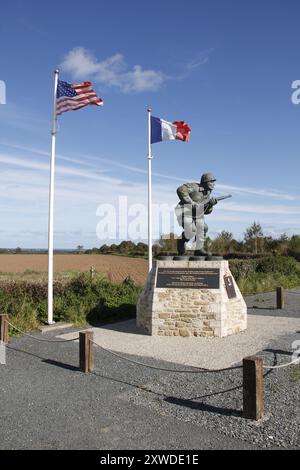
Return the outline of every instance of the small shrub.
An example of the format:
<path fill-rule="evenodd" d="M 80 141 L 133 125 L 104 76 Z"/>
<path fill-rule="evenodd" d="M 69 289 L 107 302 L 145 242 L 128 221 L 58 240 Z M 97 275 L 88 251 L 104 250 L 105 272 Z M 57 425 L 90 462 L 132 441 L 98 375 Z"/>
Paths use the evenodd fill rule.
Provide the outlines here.
<path fill-rule="evenodd" d="M 229 266 L 233 276 L 237 282 L 241 279 L 248 277 L 248 276 L 253 274 L 256 270 L 258 263 L 259 259 L 235 259 L 229 261 Z"/>
<path fill-rule="evenodd" d="M 286 275 L 296 275 L 300 276 L 300 266 L 298 262 L 294 259 L 290 257 L 284 256 L 269 256 L 260 260 L 257 265 L 256 271 L 264 273 L 278 273 Z"/>
<path fill-rule="evenodd" d="M 88 321 L 101 322 L 120 320 L 135 316 L 135 307 L 141 288 L 135 285 L 134 281 L 129 276 L 120 284 L 111 283 L 101 275 L 97 276 L 91 281 L 89 274 L 81 274 L 74 279 L 67 281 L 55 281 L 54 286 L 54 321 L 69 321 L 78 326 L 85 325 Z M 47 282 L 10 281 L 0 282 L 0 311 L 4 314 L 8 314 L 12 323 L 24 331 L 36 328 L 41 321 L 47 321 Z"/>

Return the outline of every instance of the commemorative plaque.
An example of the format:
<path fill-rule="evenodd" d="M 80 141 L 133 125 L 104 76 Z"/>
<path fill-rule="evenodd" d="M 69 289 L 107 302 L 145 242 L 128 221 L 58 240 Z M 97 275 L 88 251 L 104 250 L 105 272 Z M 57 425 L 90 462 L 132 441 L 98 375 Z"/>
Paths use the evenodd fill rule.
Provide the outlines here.
<path fill-rule="evenodd" d="M 171 267 L 169 268 L 158 268 L 156 284 L 156 288 L 180 288 L 203 289 L 219 289 L 219 284 L 220 270 L 213 268 L 175 268 Z"/>
<path fill-rule="evenodd" d="M 233 280 L 232 276 L 226 275 L 225 274 L 224 279 L 225 285 L 228 297 L 230 299 L 237 297 L 237 295 L 234 287 Z"/>

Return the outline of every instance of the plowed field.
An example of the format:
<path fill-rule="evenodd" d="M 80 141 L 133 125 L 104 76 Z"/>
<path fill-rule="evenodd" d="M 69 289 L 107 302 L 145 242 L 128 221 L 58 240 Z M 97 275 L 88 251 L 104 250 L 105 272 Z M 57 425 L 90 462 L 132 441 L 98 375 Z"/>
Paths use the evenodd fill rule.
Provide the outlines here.
<path fill-rule="evenodd" d="M 143 259 L 132 258 L 120 256 L 106 255 L 62 254 L 54 255 L 54 269 L 55 273 L 70 272 L 89 272 L 91 266 L 93 266 L 96 272 L 105 273 L 112 282 L 119 282 L 129 276 L 138 284 L 143 285 L 146 279 L 147 273 L 147 261 Z M 5 273 L 22 273 L 26 271 L 31 271 L 45 273 L 47 272 L 47 255 L 41 254 L 0 254 L 0 272 Z"/>

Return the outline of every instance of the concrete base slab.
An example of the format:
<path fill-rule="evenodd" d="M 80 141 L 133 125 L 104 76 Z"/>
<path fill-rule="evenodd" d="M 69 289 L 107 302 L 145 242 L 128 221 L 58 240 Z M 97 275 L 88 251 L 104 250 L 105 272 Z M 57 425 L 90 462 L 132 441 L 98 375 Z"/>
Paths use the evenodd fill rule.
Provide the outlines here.
<path fill-rule="evenodd" d="M 62 329 L 69 328 L 73 326 L 73 323 L 59 322 L 48 325 L 40 326 L 39 330 L 43 333 L 45 333 L 53 331 Z"/>

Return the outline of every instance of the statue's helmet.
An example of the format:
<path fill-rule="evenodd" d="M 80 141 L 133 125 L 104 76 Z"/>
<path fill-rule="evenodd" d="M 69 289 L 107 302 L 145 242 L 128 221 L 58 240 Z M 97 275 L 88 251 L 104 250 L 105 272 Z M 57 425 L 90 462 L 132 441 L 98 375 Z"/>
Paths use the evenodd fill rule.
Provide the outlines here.
<path fill-rule="evenodd" d="M 216 179 L 214 175 L 212 173 L 208 172 L 209 173 L 204 173 L 201 177 L 201 184 L 205 183 L 214 182 L 216 181 Z"/>

